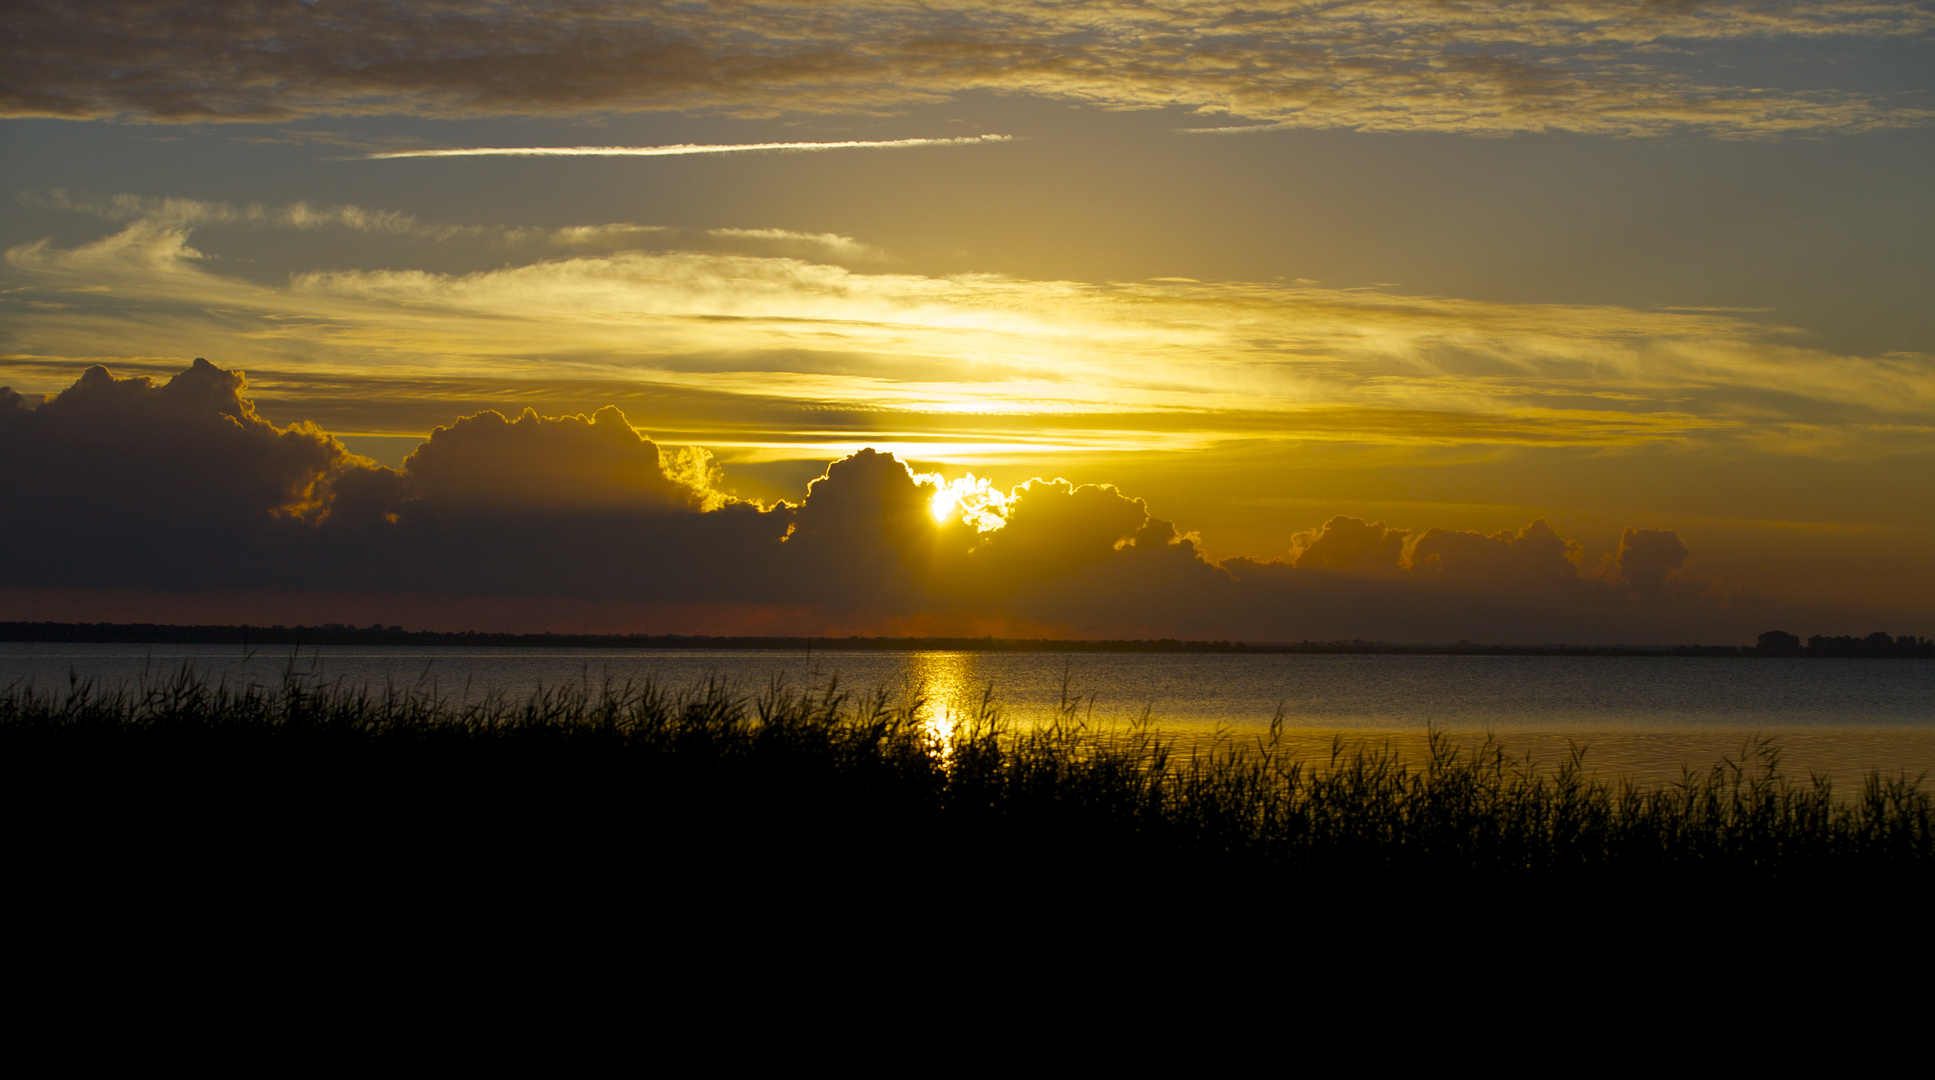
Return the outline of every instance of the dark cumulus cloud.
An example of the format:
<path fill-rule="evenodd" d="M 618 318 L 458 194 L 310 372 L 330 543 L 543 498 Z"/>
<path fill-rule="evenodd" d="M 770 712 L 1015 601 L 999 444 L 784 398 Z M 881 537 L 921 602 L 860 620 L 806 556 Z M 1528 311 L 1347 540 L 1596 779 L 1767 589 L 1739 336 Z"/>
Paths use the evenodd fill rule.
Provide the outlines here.
<path fill-rule="evenodd" d="M 490 410 L 439 428 L 404 463 L 414 495 L 446 508 L 552 509 L 566 511 L 593 508 L 644 510 L 704 509 L 721 498 L 708 489 L 703 462 L 681 476 L 653 442 L 640 436 L 617 407 L 607 406 L 588 417 L 573 416 L 545 419 L 529 408 L 513 422 Z"/>
<path fill-rule="evenodd" d="M 201 360 L 160 386 L 147 376 L 117 379 L 104 367 L 91 367 L 69 388 L 31 412 L 9 391 L 0 395 L 0 495 L 8 564 L 14 581 L 89 579 L 108 584 L 130 584 L 169 578 L 189 584 L 219 582 L 280 547 L 282 538 L 309 534 L 341 505 L 383 514 L 397 499 L 398 477 L 353 458 L 334 440 L 311 426 L 276 427 L 258 417 L 242 395 L 243 377 Z"/>
<path fill-rule="evenodd" d="M 542 2 L 330 0 L 126 0 L 102 4 L 14 0 L 0 34 L 0 115 L 270 121 L 320 114 L 575 114 L 635 109 L 711 110 L 753 116 L 826 112 L 885 114 L 979 90 L 1087 102 L 1110 108 L 1186 107 L 1210 119 L 1279 126 L 1494 132 L 1558 129 L 1623 135 L 1697 129 L 1733 136 L 1923 124 L 1930 111 L 1885 93 L 1740 87 L 1724 49 L 1833 39 L 1925 41 L 1935 16 L 1916 0 L 1743 0 L 1696 3 L 1342 0 L 1043 3 L 998 0 L 952 5 L 873 0 L 772 3 Z"/>
<path fill-rule="evenodd" d="M 1385 640 L 1636 640 L 1712 616 L 1683 572 L 1688 550 L 1671 530 L 1628 528 L 1616 555 L 1597 567 L 1543 521 L 1491 535 L 1431 528 L 1421 533 L 1343 516 L 1291 538 L 1284 560 L 1209 560 L 1178 526 L 1114 487 L 1038 479 L 993 496 L 973 515 L 950 509 L 940 478 L 914 473 L 893 455 L 865 450 L 830 464 L 799 504 L 758 505 L 723 493 L 703 451 L 660 448 L 611 406 L 586 416 L 474 414 L 440 428 L 396 471 L 358 457 L 313 424 L 278 427 L 255 414 L 243 375 L 200 360 L 164 383 L 93 368 L 38 408 L 0 388 L 0 591 L 53 618 L 61 596 L 117 590 L 227 599 L 235 618 L 274 622 L 275 605 L 299 596 L 304 612 L 335 600 L 385 622 L 410 618 L 458 628 L 576 627 L 572 612 L 598 611 L 602 626 L 692 632 L 1015 634 L 1206 637 L 1257 641 L 1349 637 Z"/>

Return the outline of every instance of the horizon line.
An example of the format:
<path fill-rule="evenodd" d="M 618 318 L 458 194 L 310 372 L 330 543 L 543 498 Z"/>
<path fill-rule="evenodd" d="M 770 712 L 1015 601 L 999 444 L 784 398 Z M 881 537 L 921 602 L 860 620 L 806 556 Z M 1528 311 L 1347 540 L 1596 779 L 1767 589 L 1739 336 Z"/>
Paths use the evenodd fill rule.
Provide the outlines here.
<path fill-rule="evenodd" d="M 857 648 L 877 650 L 897 646 L 916 646 L 908 651 L 930 651 L 919 644 L 947 643 L 943 651 L 961 651 L 960 646 L 980 646 L 1000 651 L 1108 651 L 1305 653 L 1309 652 L 1351 652 L 1397 654 L 1478 654 L 1482 653 L 1660 655 L 1683 654 L 1747 656 L 1843 656 L 1837 650 L 1809 653 L 1791 646 L 1583 642 L 1398 642 L 1357 638 L 1254 641 L 1166 637 L 1151 638 L 1011 637 L 992 635 L 723 634 L 635 631 L 406 630 L 401 625 L 328 623 L 308 625 L 233 623 L 74 622 L 51 620 L 0 620 L 0 642 L 64 641 L 71 643 L 104 643 L 97 638 L 160 639 L 182 644 L 196 638 L 219 644 L 236 635 L 260 632 L 270 637 L 318 633 L 327 638 L 360 636 L 471 639 L 521 639 L 536 644 L 540 638 L 562 645 L 593 640 L 628 640 L 644 647 L 655 639 L 661 648 L 702 647 L 737 649 Z M 1848 635 L 1815 635 L 1805 641 L 1811 649 L 1816 638 L 1832 648 L 1866 641 Z M 1905 635 L 1891 643 L 1899 648 L 1905 639 L 1913 651 L 1929 650 L 1931 642 L 1916 635 Z"/>

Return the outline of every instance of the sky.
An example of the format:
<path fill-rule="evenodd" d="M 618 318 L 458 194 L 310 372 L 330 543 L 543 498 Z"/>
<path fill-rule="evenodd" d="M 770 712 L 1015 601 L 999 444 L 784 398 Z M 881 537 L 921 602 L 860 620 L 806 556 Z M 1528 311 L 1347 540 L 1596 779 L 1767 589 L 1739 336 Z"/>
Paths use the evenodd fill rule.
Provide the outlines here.
<path fill-rule="evenodd" d="M 1910 2 L 740 3 L 18 3 L 0 39 L 0 617 L 707 633 L 860 633 L 1306 640 L 1749 643 L 1758 632 L 1935 634 L 1935 2 Z"/>

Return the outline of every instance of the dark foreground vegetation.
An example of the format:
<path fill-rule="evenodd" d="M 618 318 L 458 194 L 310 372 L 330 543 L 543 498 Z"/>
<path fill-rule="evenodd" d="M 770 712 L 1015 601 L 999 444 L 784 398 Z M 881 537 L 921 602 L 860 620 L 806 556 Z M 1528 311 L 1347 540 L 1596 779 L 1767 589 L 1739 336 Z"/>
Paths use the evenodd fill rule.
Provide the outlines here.
<path fill-rule="evenodd" d="M 604 883 L 691 895 L 795 896 L 842 885 L 887 899 L 948 885 L 1027 890 L 1047 885 L 1133 888 L 1138 896 L 1219 888 L 1300 893 L 1421 881 L 1530 886 L 1834 883 L 1851 888 L 1926 881 L 1935 867 L 1935 806 L 1917 778 L 1872 776 L 1849 791 L 1780 775 L 1778 749 L 1766 744 L 1674 785 L 1646 789 L 1593 779 L 1574 761 L 1539 771 L 1491 746 L 1434 739 L 1427 759 L 1408 763 L 1379 748 L 1342 748 L 1318 763 L 1288 760 L 1269 741 L 1188 755 L 1147 726 L 1107 732 L 1086 728 L 1074 703 L 1048 726 L 1005 727 L 991 702 L 943 741 L 918 719 L 918 702 L 775 685 L 749 696 L 717 682 L 677 691 L 653 685 L 549 690 L 528 700 L 456 704 L 420 693 L 337 689 L 290 677 L 279 687 L 223 688 L 185 672 L 158 685 L 103 693 L 81 683 L 55 695 L 13 688 L 0 697 L 0 789 L 17 880 L 111 879 L 136 890 L 213 874 L 266 892 L 458 881 L 486 892 Z"/>

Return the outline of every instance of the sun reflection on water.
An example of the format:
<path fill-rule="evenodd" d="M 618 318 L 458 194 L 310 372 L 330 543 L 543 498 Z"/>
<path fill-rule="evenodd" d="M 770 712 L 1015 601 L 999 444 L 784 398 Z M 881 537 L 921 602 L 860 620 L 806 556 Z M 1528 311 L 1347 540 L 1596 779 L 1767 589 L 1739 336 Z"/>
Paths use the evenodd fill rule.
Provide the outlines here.
<path fill-rule="evenodd" d="M 917 718 L 943 766 L 951 763 L 956 736 L 963 733 L 981 712 L 985 688 L 977 679 L 978 657 L 972 652 L 918 652 L 909 655 L 907 679 L 911 688 L 919 693 L 922 700 Z"/>

